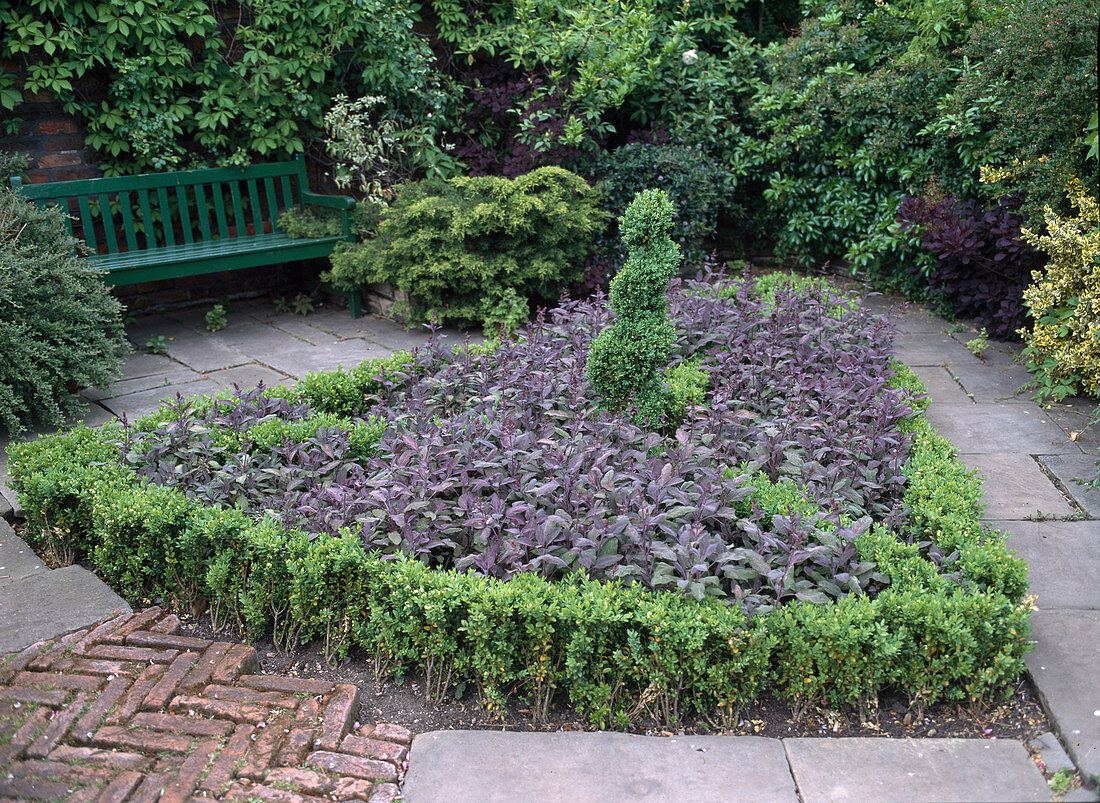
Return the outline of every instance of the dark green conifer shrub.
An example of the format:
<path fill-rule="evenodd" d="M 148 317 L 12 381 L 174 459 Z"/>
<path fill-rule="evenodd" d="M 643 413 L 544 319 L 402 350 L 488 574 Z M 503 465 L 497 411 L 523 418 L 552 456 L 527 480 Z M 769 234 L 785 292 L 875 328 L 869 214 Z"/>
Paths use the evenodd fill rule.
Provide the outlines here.
<path fill-rule="evenodd" d="M 401 186 L 392 205 L 384 212 L 375 238 L 334 252 L 329 280 L 341 288 L 352 290 L 377 281 L 392 284 L 409 296 L 405 311 L 413 323 L 435 318 L 439 323 L 482 323 L 488 332 L 519 326 L 529 315 L 531 302 L 550 303 L 583 273 L 585 257 L 607 216 L 597 208 L 597 194 L 581 177 L 557 167 L 543 167 L 512 180 L 487 176 L 444 180 L 430 179 Z"/>
<path fill-rule="evenodd" d="M 671 235 L 680 246 L 688 265 L 701 265 L 707 254 L 704 240 L 716 234 L 719 214 L 731 182 L 729 172 L 699 146 L 634 142 L 602 154 L 596 159 L 591 172 L 600 181 L 602 191 L 601 206 L 616 219 L 622 215 L 634 197 L 638 186 L 662 187 L 669 195 L 676 210 Z M 620 265 L 626 256 L 622 248 L 613 248 L 615 264 Z"/>
<path fill-rule="evenodd" d="M 668 315 L 667 288 L 681 260 L 680 248 L 670 237 L 674 217 L 672 204 L 664 190 L 649 189 L 639 193 L 619 221 L 622 240 L 629 252 L 627 260 L 610 284 L 610 305 L 617 315 L 617 321 L 594 340 L 588 356 L 587 370 L 588 380 L 610 410 L 620 410 L 633 402 L 641 417 L 655 420 L 662 417 L 667 407 L 662 389 L 661 369 L 668 364 L 675 332 Z"/>
<path fill-rule="evenodd" d="M 71 392 L 84 386 L 105 387 L 118 372 L 126 348 L 120 307 L 101 280 L 102 270 L 90 259 L 77 258 L 75 240 L 64 231 L 61 214 L 56 208 L 40 209 L 6 188 L 0 188 L 0 427 L 15 433 L 32 421 L 58 426 L 73 412 L 77 402 Z"/>

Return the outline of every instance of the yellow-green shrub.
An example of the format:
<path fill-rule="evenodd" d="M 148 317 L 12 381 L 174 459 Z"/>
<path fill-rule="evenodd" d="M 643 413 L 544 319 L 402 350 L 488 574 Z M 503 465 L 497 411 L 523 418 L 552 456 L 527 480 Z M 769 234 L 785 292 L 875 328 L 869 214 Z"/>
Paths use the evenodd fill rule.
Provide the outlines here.
<path fill-rule="evenodd" d="M 1076 217 L 1061 217 L 1048 207 L 1045 212 L 1046 235 L 1025 228 L 1023 236 L 1032 245 L 1048 254 L 1050 262 L 1045 273 L 1033 272 L 1034 283 L 1023 294 L 1034 323 L 1031 331 L 1021 330 L 1020 334 L 1026 340 L 1029 369 L 1038 374 L 1039 395 L 1058 399 L 1077 392 L 1100 397 L 1100 218 L 1097 201 L 1079 181 L 1070 185 L 1070 198 L 1078 213 Z"/>

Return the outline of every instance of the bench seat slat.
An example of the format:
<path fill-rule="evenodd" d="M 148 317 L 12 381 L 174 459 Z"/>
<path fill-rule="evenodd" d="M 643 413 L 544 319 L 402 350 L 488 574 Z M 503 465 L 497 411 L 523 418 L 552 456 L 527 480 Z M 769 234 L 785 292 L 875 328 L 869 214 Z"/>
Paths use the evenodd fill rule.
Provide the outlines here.
<path fill-rule="evenodd" d="M 107 255 L 100 256 L 101 264 L 109 270 L 115 270 L 164 264 L 183 263 L 195 260 L 222 256 L 229 257 L 242 253 L 266 250 L 271 251 L 315 244 L 340 242 L 343 238 L 337 237 L 319 238 L 313 239 L 293 238 L 281 233 L 225 239 Z"/>

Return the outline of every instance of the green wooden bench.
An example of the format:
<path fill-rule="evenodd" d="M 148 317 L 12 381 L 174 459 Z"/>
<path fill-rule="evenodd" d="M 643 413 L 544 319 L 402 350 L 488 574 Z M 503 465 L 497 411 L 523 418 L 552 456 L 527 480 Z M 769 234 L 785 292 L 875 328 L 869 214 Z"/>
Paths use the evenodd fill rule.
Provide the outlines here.
<path fill-rule="evenodd" d="M 355 203 L 352 198 L 309 193 L 303 159 L 288 162 L 23 185 L 17 177 L 10 179 L 13 187 L 39 206 L 58 205 L 72 217 L 65 219 L 71 233 L 76 223 L 89 252 L 107 268 L 106 282 L 111 285 L 124 285 L 326 257 L 339 242 L 351 239 L 349 212 Z M 282 210 L 311 205 L 339 210 L 342 217 L 342 235 L 316 238 L 290 238 L 274 225 Z M 348 294 L 350 313 L 357 318 L 362 313 L 358 294 Z"/>

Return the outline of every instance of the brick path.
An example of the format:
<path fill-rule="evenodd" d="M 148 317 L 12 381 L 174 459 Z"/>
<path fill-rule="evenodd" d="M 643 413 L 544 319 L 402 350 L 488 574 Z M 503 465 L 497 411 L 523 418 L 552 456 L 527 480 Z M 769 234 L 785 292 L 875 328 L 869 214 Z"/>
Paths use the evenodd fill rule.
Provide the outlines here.
<path fill-rule="evenodd" d="M 259 666 L 253 647 L 177 635 L 179 620 L 155 607 L 47 642 L 40 642 L 0 663 L 0 798 L 84 801 L 179 801 L 208 799 L 273 801 L 356 800 L 375 802 L 396 800 L 406 764 L 410 732 L 396 725 L 354 727 L 359 704 L 357 687 L 307 679 L 252 674 Z"/>

